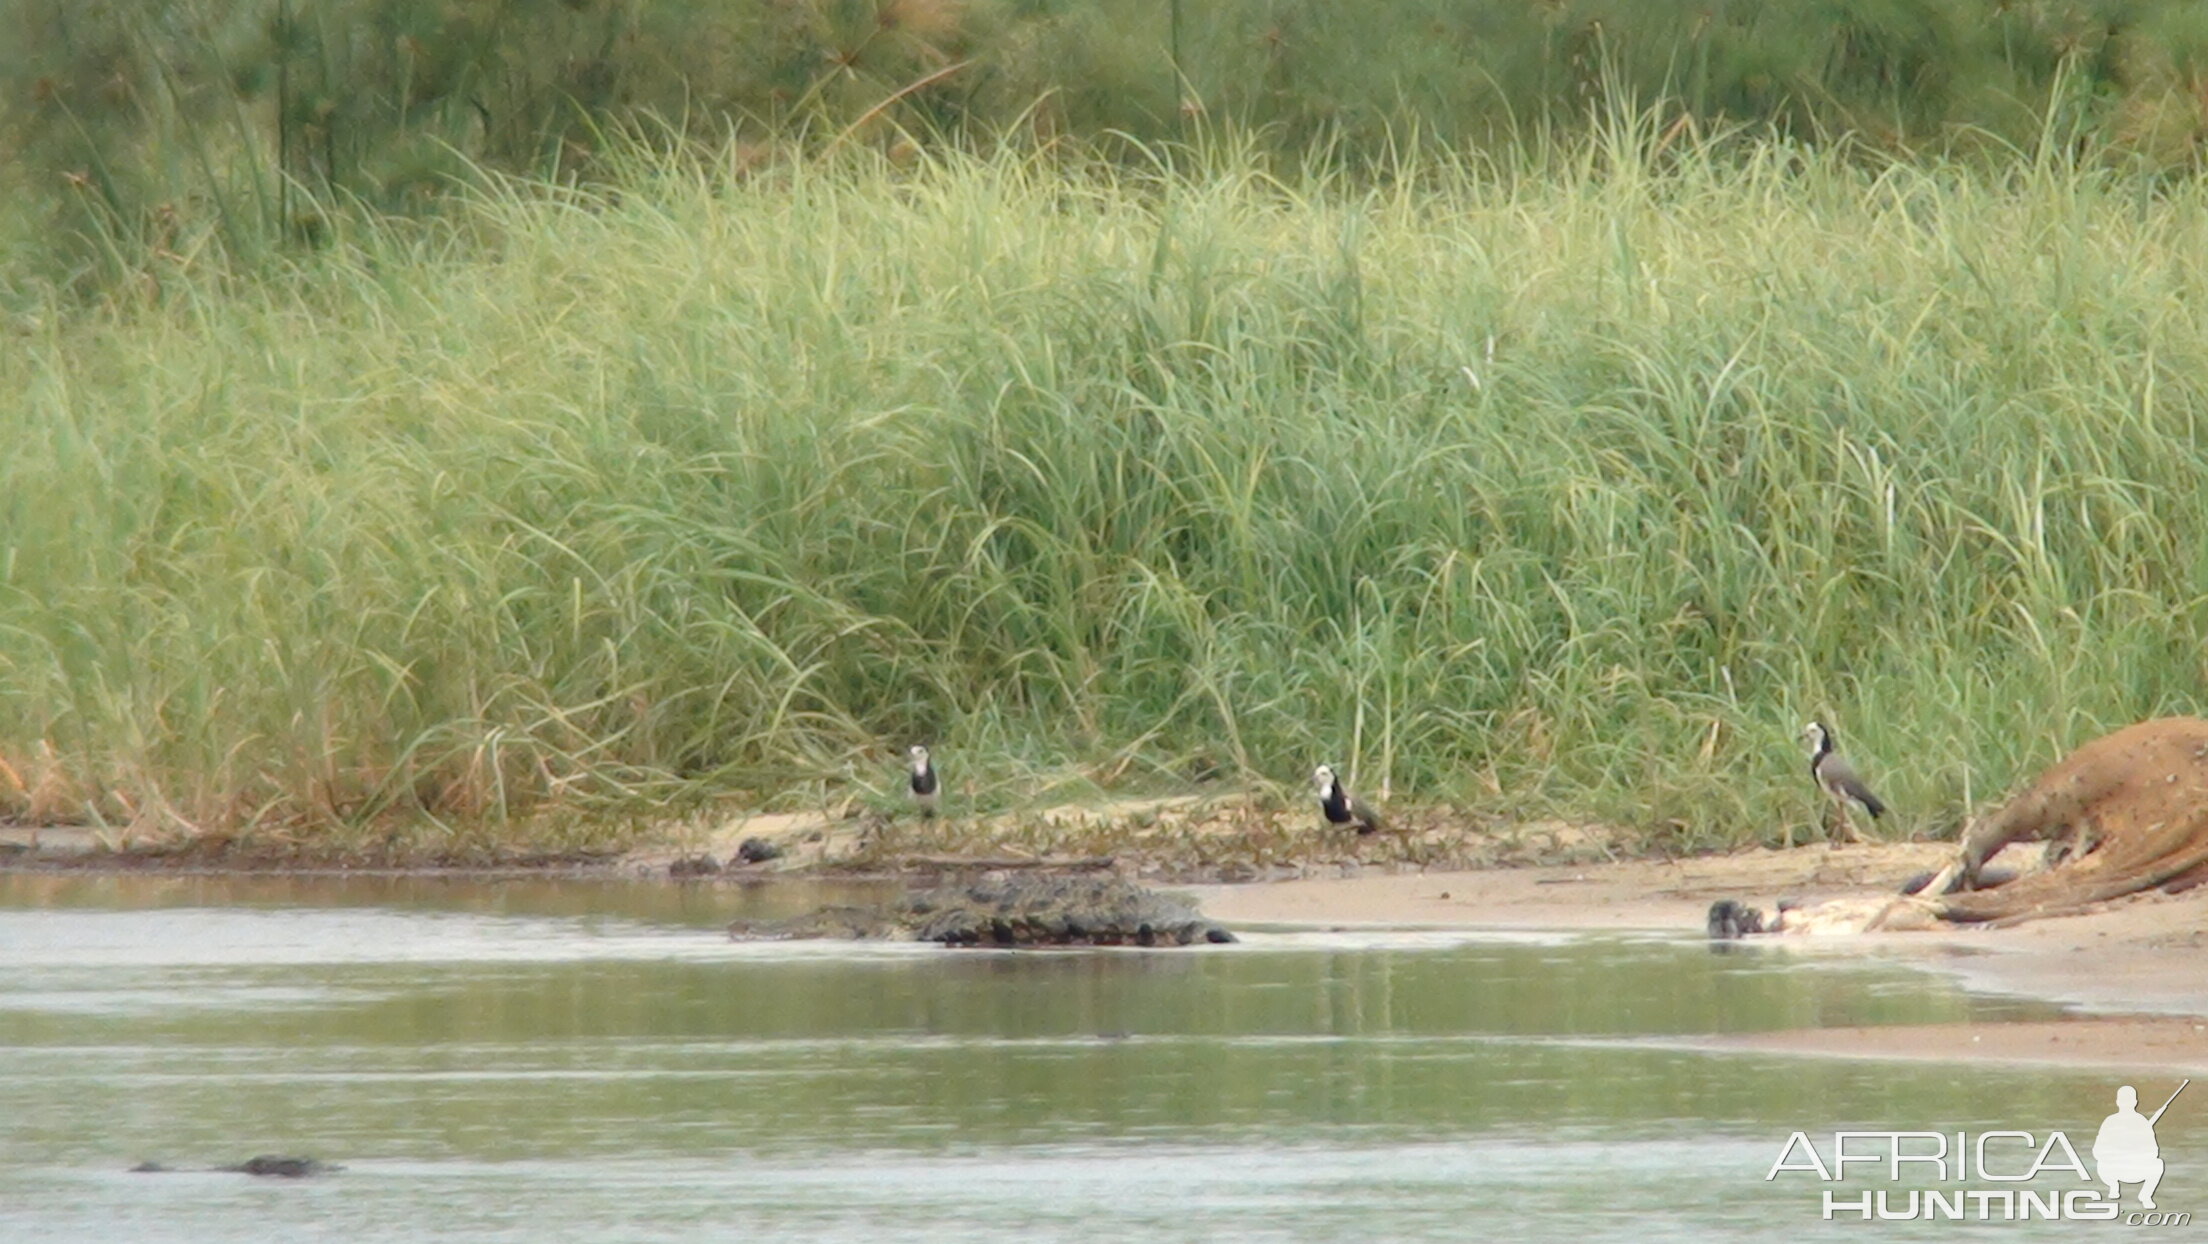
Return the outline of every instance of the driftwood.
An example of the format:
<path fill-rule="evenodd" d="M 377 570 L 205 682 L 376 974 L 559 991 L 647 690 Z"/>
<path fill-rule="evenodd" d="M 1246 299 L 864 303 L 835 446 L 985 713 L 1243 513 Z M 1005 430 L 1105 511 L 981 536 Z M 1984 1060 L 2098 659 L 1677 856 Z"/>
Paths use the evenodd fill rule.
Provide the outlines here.
<path fill-rule="evenodd" d="M 1956 860 L 1926 887 L 1944 919 L 1961 922 L 2004 921 L 2072 912 L 2139 891 L 2198 883 L 2208 872 L 2208 720 L 2172 718 L 2139 723 L 2086 744 L 2040 775 L 2029 787 L 1965 831 Z M 2043 867 L 1994 888 L 1979 889 L 1986 862 L 2012 843 L 2046 843 Z"/>

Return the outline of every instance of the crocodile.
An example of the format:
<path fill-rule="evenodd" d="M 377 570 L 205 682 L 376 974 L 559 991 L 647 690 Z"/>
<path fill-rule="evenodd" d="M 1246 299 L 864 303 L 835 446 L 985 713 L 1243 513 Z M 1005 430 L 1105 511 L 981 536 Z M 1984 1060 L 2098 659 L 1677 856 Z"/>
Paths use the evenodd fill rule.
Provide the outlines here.
<path fill-rule="evenodd" d="M 1179 946 L 1236 941 L 1232 932 L 1202 916 L 1195 903 L 1185 896 L 1153 890 L 1114 876 L 1014 875 L 912 890 L 880 905 L 826 907 L 790 920 L 737 920 L 728 927 L 732 940 L 803 939 L 906 940 L 960 947 L 1020 947 L 1076 945 Z"/>

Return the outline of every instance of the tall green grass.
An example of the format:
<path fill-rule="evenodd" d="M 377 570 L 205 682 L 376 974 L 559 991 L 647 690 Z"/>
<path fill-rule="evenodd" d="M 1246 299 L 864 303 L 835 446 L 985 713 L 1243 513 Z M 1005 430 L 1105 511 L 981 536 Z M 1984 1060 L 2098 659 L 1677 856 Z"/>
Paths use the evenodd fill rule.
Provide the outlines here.
<path fill-rule="evenodd" d="M 1934 831 L 2100 727 L 2196 704 L 2208 611 L 2208 190 L 2024 153 L 1993 165 L 1878 165 L 1836 150 L 1671 131 L 1631 118 L 1490 163 L 1419 154 L 1379 179 L 1277 178 L 1235 146 L 1077 168 L 1064 153 L 753 163 L 632 154 L 605 195 L 493 180 L 437 223 L 356 224 L 297 266 L 246 273 L 174 256 L 97 313 L 55 300 L 13 318 L 0 367 L 0 753 L 43 814 L 315 833 L 428 814 L 460 826 L 545 809 L 632 813 L 720 795 L 765 801 L 893 780 L 892 748 L 927 739 L 957 776 L 1008 802 L 1069 774 L 1123 786 L 1296 781 L 1321 759 L 1349 768 L 1363 790 L 1499 816 L 1606 817 L 1694 846 L 1776 836 L 1816 814 L 1794 731 L 1822 715 L 1910 831 Z"/>

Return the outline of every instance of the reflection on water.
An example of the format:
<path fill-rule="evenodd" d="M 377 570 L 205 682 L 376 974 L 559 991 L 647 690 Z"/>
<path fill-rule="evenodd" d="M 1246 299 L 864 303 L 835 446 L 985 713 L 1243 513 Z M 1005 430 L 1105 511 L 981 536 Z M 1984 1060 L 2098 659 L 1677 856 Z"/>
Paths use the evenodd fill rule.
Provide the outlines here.
<path fill-rule="evenodd" d="M 1694 940 L 1518 935 L 1253 933 L 1238 947 L 1009 953 L 815 943 L 730 944 L 719 931 L 732 916 L 779 916 L 854 896 L 810 886 L 711 887 L 544 881 L 0 876 L 0 1239 L 408 1239 L 942 1238 L 1014 1225 L 1041 1239 L 1679 1238 L 1815 1228 L 1815 1198 L 1761 1179 L 1792 1129 L 2091 1127 L 2108 1108 L 2105 1075 L 1695 1055 L 1635 1039 L 1814 1025 L 1892 1024 L 2055 1013 L 2036 1003 L 1980 998 L 1891 966 L 1710 952 Z M 347 1164 L 330 1179 L 278 1184 L 219 1174 L 125 1175 L 139 1159 L 212 1166 L 262 1152 L 302 1152 Z M 2199 1183 L 2173 1161 L 2165 1202 Z"/>

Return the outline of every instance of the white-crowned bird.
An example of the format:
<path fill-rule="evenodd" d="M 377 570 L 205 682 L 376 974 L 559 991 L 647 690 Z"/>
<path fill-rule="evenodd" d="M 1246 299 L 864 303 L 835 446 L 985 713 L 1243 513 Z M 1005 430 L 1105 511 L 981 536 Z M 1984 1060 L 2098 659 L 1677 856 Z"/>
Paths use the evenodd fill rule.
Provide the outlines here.
<path fill-rule="evenodd" d="M 1326 820 L 1333 825 L 1354 825 L 1359 834 L 1369 834 L 1383 827 L 1381 818 L 1365 803 L 1346 791 L 1332 768 L 1322 764 L 1312 774 L 1316 794 Z"/>
<path fill-rule="evenodd" d="M 937 812 L 940 789 L 939 778 L 932 764 L 929 751 L 925 746 L 913 745 L 908 750 L 910 765 L 909 790 L 923 817 L 934 817 Z"/>
<path fill-rule="evenodd" d="M 1819 786 L 1837 807 L 1842 838 L 1851 843 L 1865 840 L 1852 821 L 1851 806 L 1859 806 L 1874 820 L 1885 814 L 1886 806 L 1868 787 L 1848 762 L 1837 753 L 1831 729 L 1820 721 L 1811 721 L 1804 726 L 1802 736 L 1809 749 L 1811 773 Z"/>

